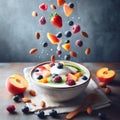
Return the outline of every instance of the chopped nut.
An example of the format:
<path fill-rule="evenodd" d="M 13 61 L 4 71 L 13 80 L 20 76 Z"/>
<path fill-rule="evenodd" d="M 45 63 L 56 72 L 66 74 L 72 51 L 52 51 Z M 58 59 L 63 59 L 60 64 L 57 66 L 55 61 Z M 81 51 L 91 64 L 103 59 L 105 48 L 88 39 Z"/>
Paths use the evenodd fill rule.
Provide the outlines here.
<path fill-rule="evenodd" d="M 55 56 L 53 54 L 51 57 L 51 62 L 53 62 L 54 64 L 55 60 Z"/>
<path fill-rule="evenodd" d="M 41 102 L 40 100 L 40 105 L 41 107 L 45 107 L 46 105 L 46 103 L 42 100 Z"/>
<path fill-rule="evenodd" d="M 53 4 L 50 5 L 51 9 L 55 10 L 56 8 L 57 7 Z"/>
<path fill-rule="evenodd" d="M 38 16 L 38 14 L 35 10 L 34 12 L 33 10 L 32 15 L 34 17 Z"/>
<path fill-rule="evenodd" d="M 89 55 L 91 51 L 90 48 L 88 48 L 85 50 L 85 54 L 88 55 Z"/>
<path fill-rule="evenodd" d="M 29 52 L 29 54 L 34 54 L 39 50 L 36 48 L 32 48 Z"/>
<path fill-rule="evenodd" d="M 88 106 L 86 110 L 89 115 L 93 114 L 92 113 L 92 107 L 90 105 L 89 108 Z"/>
<path fill-rule="evenodd" d="M 34 90 L 30 90 L 29 93 L 31 96 L 36 96 L 36 92 Z"/>
<path fill-rule="evenodd" d="M 22 99 L 23 102 L 28 103 L 26 102 L 31 102 L 31 99 L 24 97 Z"/>
<path fill-rule="evenodd" d="M 106 94 L 110 94 L 111 93 L 111 89 L 108 87 L 107 86 L 104 90 L 104 91 Z"/>

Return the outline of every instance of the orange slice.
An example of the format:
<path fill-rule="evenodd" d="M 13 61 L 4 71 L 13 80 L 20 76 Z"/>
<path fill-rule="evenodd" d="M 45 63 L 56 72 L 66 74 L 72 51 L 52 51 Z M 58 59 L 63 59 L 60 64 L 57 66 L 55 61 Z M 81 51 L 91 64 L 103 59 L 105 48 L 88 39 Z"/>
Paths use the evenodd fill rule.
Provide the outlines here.
<path fill-rule="evenodd" d="M 67 51 L 70 49 L 71 44 L 70 43 L 66 43 L 61 46 Z"/>

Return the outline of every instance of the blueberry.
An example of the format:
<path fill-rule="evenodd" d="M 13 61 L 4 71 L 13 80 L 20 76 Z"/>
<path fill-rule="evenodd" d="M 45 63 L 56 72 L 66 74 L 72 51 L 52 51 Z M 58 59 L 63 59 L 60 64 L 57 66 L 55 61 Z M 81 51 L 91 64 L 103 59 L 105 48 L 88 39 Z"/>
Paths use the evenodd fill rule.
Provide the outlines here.
<path fill-rule="evenodd" d="M 50 116 L 55 117 L 57 116 L 57 111 L 55 110 L 51 110 L 49 113 Z"/>
<path fill-rule="evenodd" d="M 69 3 L 69 7 L 72 8 L 74 8 L 74 4 L 73 3 Z"/>
<path fill-rule="evenodd" d="M 105 113 L 99 112 L 98 115 L 98 117 L 102 118 L 100 119 L 105 119 L 106 117 Z"/>
<path fill-rule="evenodd" d="M 59 31 L 56 35 L 56 37 L 61 38 L 62 37 L 62 33 L 60 32 Z"/>
<path fill-rule="evenodd" d="M 34 72 L 39 72 L 39 69 L 35 69 Z"/>
<path fill-rule="evenodd" d="M 44 111 L 38 111 L 37 115 L 38 117 L 43 119 L 44 117 L 45 119 L 45 115 Z"/>
<path fill-rule="evenodd" d="M 58 76 L 58 74 L 53 74 L 52 77 L 55 78 L 53 77 Z"/>
<path fill-rule="evenodd" d="M 21 109 L 24 114 L 28 114 L 29 112 L 29 107 L 25 106 L 23 107 L 21 108 L 23 109 Z"/>
<path fill-rule="evenodd" d="M 65 43 L 70 43 L 70 40 L 66 40 Z"/>
<path fill-rule="evenodd" d="M 70 79 L 72 80 L 68 80 L 66 83 L 70 86 L 75 85 L 76 84 L 74 80 Z"/>
<path fill-rule="evenodd" d="M 71 58 L 69 54 L 67 55 L 65 55 L 64 58 L 66 60 L 70 60 L 70 58 Z"/>
<path fill-rule="evenodd" d="M 57 67 L 58 69 L 62 69 L 63 68 L 63 64 L 62 63 L 58 63 Z"/>
<path fill-rule="evenodd" d="M 40 75 L 36 78 L 39 80 L 43 78 L 43 77 L 44 76 Z"/>
<path fill-rule="evenodd" d="M 87 80 L 88 78 L 85 76 L 82 77 L 83 80 Z"/>
<path fill-rule="evenodd" d="M 47 47 L 48 45 L 48 43 L 46 41 L 44 44 L 43 42 L 43 47 Z"/>
<path fill-rule="evenodd" d="M 14 97 L 13 95 L 13 100 L 16 102 L 22 102 L 20 100 L 20 96 L 19 95 L 15 95 Z"/>
<path fill-rule="evenodd" d="M 68 21 L 69 26 L 71 26 L 75 23 L 73 21 Z"/>
<path fill-rule="evenodd" d="M 65 36 L 67 37 L 71 37 L 72 35 L 71 31 L 65 31 Z"/>

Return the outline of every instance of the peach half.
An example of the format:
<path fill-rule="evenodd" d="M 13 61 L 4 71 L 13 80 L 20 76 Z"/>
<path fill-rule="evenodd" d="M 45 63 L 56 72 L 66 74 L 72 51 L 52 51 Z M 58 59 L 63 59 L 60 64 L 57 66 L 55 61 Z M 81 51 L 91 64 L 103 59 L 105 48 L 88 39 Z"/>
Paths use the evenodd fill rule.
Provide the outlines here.
<path fill-rule="evenodd" d="M 6 87 L 8 91 L 12 94 L 17 95 L 15 94 L 20 94 L 25 92 L 28 86 L 28 82 L 27 81 L 22 75 L 18 74 L 14 74 L 10 76 L 9 76 L 6 81 Z"/>
<path fill-rule="evenodd" d="M 101 68 L 96 72 L 96 75 L 98 79 L 99 80 L 106 83 L 110 82 L 114 79 L 115 75 L 116 74 L 114 70 L 109 70 L 109 68 L 105 67 Z"/>

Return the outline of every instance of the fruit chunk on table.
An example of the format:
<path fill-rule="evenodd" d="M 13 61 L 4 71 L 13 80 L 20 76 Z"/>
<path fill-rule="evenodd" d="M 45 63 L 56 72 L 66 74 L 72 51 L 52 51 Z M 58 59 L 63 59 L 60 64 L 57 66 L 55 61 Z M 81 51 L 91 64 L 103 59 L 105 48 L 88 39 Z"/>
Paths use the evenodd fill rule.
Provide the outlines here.
<path fill-rule="evenodd" d="M 68 17 L 73 13 L 74 9 L 75 8 L 70 8 L 70 6 L 66 3 L 64 3 L 63 8 L 63 10 L 66 16 Z"/>
<path fill-rule="evenodd" d="M 101 68 L 96 72 L 96 74 L 97 78 L 101 81 L 106 83 L 110 82 L 114 79 L 115 75 L 115 71 L 113 70 L 109 70 L 109 68 L 105 67 Z"/>
<path fill-rule="evenodd" d="M 48 32 L 47 35 L 47 36 L 49 40 L 52 44 L 59 44 L 60 40 L 53 34 Z"/>
<path fill-rule="evenodd" d="M 14 74 L 9 77 L 8 78 L 6 81 L 6 87 L 10 93 L 15 94 L 13 95 L 18 94 L 24 93 L 28 86 L 28 83 L 26 79 L 21 75 L 16 73 L 17 74 Z"/>

